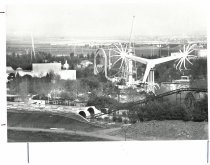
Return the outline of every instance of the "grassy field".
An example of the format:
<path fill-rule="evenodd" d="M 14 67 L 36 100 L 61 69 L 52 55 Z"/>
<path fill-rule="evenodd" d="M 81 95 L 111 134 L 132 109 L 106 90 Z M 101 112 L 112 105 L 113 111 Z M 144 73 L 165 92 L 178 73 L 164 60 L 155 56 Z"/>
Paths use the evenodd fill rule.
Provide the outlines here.
<path fill-rule="evenodd" d="M 39 112 L 31 111 L 8 111 L 7 114 L 7 125 L 10 127 L 18 127 L 46 128 L 46 129 L 53 128 L 63 128 L 69 130 L 76 130 L 89 132 L 98 130 L 103 128 L 93 125 L 87 123 L 89 122 L 81 122 L 80 120 L 76 120 L 74 119 L 78 117 L 73 113 L 68 113 L 68 115 L 61 115 L 49 112 L 45 112 L 37 111 Z"/>
<path fill-rule="evenodd" d="M 54 133 L 38 131 L 39 132 L 27 131 L 22 131 L 12 130 L 8 130 L 8 142 L 63 142 L 70 141 L 68 142 L 92 141 L 109 141 L 106 139 L 101 138 L 86 136 L 82 135 L 82 136 L 77 134 L 73 135 L 72 133 L 72 135 L 61 133 Z"/>
<path fill-rule="evenodd" d="M 141 122 L 122 128 L 118 124 L 118 128 L 110 128 L 112 127 L 106 129 L 87 122 L 82 122 L 74 119 L 74 114 L 63 115 L 55 114 L 49 112 L 17 111 L 8 111 L 7 115 L 8 119 L 7 123 L 8 127 L 13 129 L 8 129 L 8 142 L 23 142 L 32 141 L 36 142 L 55 141 L 97 141 L 118 140 L 123 140 L 126 134 L 126 139 L 133 140 L 208 140 L 208 122 L 194 122 L 190 121 L 186 122 L 178 120 L 154 121 Z M 63 129 L 64 131 L 58 132 L 49 132 L 44 130 L 51 130 L 50 128 L 54 128 Z M 26 130 L 16 130 L 13 128 L 23 128 Z M 71 132 L 65 134 L 65 130 Z M 79 131 L 75 135 L 74 131 Z M 41 131 L 38 129 L 46 129 Z"/>
<path fill-rule="evenodd" d="M 207 140 L 208 138 L 208 122 L 194 122 L 190 121 L 188 122 L 173 120 L 169 120 L 165 121 L 152 121 L 137 123 L 113 132 L 109 133 L 109 135 L 115 136 L 126 137 L 131 139 L 138 140 L 148 140 L 146 139 L 153 140 Z"/>

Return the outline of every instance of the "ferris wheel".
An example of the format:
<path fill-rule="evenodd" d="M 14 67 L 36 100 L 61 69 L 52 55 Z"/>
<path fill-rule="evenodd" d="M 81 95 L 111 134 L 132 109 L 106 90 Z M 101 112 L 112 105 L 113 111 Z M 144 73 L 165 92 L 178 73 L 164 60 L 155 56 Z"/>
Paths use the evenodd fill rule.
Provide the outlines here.
<path fill-rule="evenodd" d="M 101 48 L 97 50 L 96 54 L 94 58 L 94 73 L 97 74 L 101 72 L 104 72 L 107 79 L 108 79 L 112 81 L 118 81 L 124 79 L 126 82 L 132 76 L 133 64 L 133 60 L 126 58 L 130 55 L 133 54 L 132 49 L 128 44 L 124 43 L 116 43 L 114 44 L 113 44 L 107 49 L 106 50 Z"/>

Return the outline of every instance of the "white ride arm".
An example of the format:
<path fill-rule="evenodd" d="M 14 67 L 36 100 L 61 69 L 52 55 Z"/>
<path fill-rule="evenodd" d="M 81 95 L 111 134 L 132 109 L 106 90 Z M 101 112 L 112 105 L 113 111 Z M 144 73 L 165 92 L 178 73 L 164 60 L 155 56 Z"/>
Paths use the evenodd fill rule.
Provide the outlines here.
<path fill-rule="evenodd" d="M 177 55 L 165 57 L 156 59 L 147 59 L 131 55 L 127 55 L 126 57 L 132 60 L 148 65 L 146 66 L 146 70 L 144 74 L 143 81 L 141 82 L 145 83 L 150 71 L 154 66 L 155 68 L 155 65 L 163 63 L 174 60 L 181 58 L 183 56 L 180 52 L 180 54 L 178 53 Z"/>
<path fill-rule="evenodd" d="M 166 62 L 175 60 L 180 58 L 183 56 L 180 54 L 176 54 L 178 55 L 164 57 L 156 59 L 150 59 L 150 61 L 156 65 L 158 64 L 165 63 Z"/>
<path fill-rule="evenodd" d="M 148 63 L 146 67 L 146 68 L 143 78 L 142 83 L 145 83 L 149 74 L 150 70 L 156 65 L 154 65 L 150 63 Z"/>
<path fill-rule="evenodd" d="M 131 60 L 139 62 L 145 64 L 149 63 L 150 59 L 148 59 L 136 56 L 129 54 L 125 56 L 127 57 L 125 58 L 131 59 Z"/>

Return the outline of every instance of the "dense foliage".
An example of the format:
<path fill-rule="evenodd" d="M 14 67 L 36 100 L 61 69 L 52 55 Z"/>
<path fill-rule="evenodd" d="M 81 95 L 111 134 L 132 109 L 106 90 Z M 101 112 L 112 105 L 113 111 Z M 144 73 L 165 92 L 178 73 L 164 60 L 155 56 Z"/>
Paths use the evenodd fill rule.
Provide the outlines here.
<path fill-rule="evenodd" d="M 63 65 L 67 59 L 67 61 L 70 67 L 70 69 L 76 69 L 77 65 L 78 64 L 83 60 L 87 59 L 88 60 L 93 61 L 93 56 L 92 54 L 87 56 L 88 57 L 84 57 L 83 54 L 77 55 L 79 56 L 74 56 L 74 53 L 70 53 L 69 55 L 65 56 L 54 56 L 49 53 L 41 52 L 36 52 L 36 56 L 34 56 L 30 54 L 25 54 L 19 55 L 14 53 L 11 55 L 7 55 L 6 60 L 7 58 L 6 64 L 7 66 L 11 66 L 14 69 L 18 69 L 16 68 L 20 67 L 24 70 L 32 70 L 32 63 L 50 63 L 55 61 L 57 62 L 61 62 Z"/>
<path fill-rule="evenodd" d="M 202 78 L 206 79 L 207 77 L 207 59 L 200 58 L 202 59 L 195 59 L 190 61 L 194 64 L 192 65 L 187 62 L 186 63 L 187 70 L 184 70 L 180 71 L 176 69 L 176 64 L 178 64 L 173 62 L 175 61 L 168 62 L 163 65 L 157 65 L 155 68 L 155 80 L 158 82 L 169 82 L 173 80 L 180 79 L 181 76 L 184 75 L 190 75 L 192 81 L 193 80 Z"/>
<path fill-rule="evenodd" d="M 190 121 L 188 120 L 195 121 L 207 121 L 208 119 L 208 105 L 207 98 L 206 98 L 198 102 L 197 103 L 196 108 L 190 111 L 186 109 L 186 107 L 182 105 L 182 106 L 168 102 L 160 102 L 156 101 L 150 102 L 145 105 L 138 105 L 133 107 L 130 110 L 128 115 L 131 121 L 132 122 L 141 121 L 160 120 L 177 120 Z"/>

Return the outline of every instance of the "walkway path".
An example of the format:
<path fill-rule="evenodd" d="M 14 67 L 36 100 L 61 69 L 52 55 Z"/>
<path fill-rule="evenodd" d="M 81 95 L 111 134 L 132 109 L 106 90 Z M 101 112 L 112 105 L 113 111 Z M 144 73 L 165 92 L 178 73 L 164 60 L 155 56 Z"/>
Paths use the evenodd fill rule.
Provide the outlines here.
<path fill-rule="evenodd" d="M 8 127 L 8 130 L 25 131 L 29 131 L 38 132 L 38 131 L 45 132 L 56 133 L 60 133 L 72 135 L 79 135 L 92 137 L 101 138 L 114 141 L 124 141 L 125 139 L 125 138 L 121 137 L 107 135 L 106 133 L 111 132 L 115 130 L 119 129 L 121 128 L 115 128 L 104 130 L 103 130 L 92 132 L 76 131 L 76 132 L 71 130 L 59 129 L 50 129 L 34 128 L 18 127 Z M 130 139 L 126 139 L 127 140 L 132 140 Z"/>

